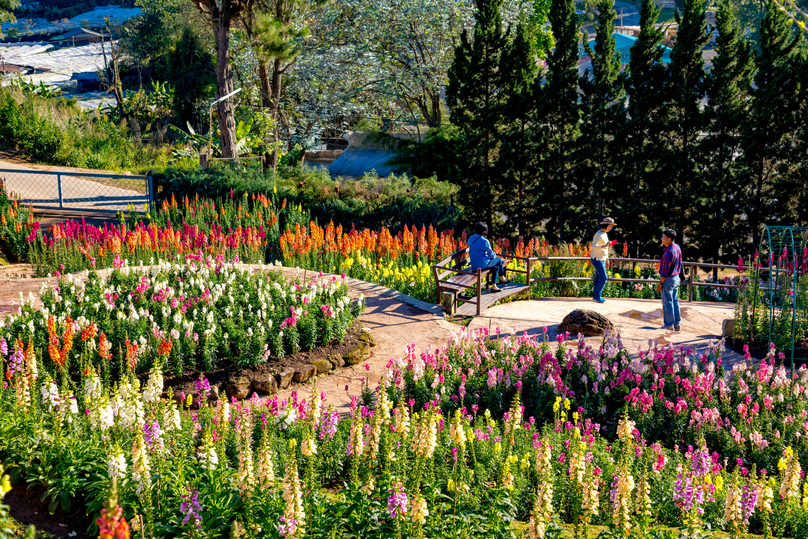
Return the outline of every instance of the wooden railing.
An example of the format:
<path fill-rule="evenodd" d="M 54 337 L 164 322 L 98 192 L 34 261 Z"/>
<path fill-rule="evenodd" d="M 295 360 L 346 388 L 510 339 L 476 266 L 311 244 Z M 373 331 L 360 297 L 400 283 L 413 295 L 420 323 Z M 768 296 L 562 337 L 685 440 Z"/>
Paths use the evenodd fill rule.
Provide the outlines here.
<path fill-rule="evenodd" d="M 693 288 L 697 286 L 716 288 L 739 288 L 736 284 L 705 282 L 694 281 L 694 276 L 697 268 L 737 269 L 738 265 L 728 265 L 687 261 L 683 261 L 681 266 L 690 268 L 687 282 L 683 281 L 682 285 L 688 287 L 688 301 L 693 301 Z M 544 281 L 590 281 L 592 277 L 546 277 L 542 278 L 531 278 L 528 283 Z M 542 262 L 571 260 L 587 262 L 591 259 L 587 257 L 569 257 L 530 257 L 530 261 L 537 261 Z M 609 261 L 658 265 L 661 261 L 650 259 L 626 258 L 610 258 Z M 608 278 L 608 281 L 617 282 L 641 283 L 654 284 L 660 283 L 658 279 L 648 279 L 626 278 Z M 751 269 L 743 266 L 744 270 Z"/>

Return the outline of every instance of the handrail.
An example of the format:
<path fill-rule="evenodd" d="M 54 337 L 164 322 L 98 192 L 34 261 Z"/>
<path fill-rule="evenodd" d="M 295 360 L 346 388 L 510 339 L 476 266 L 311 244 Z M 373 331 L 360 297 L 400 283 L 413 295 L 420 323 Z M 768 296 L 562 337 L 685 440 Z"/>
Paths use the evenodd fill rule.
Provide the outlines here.
<path fill-rule="evenodd" d="M 693 288 L 697 286 L 715 288 L 736 289 L 740 287 L 736 284 L 701 282 L 694 281 L 695 268 L 702 267 L 724 269 L 738 269 L 737 265 L 718 264 L 692 261 L 682 261 L 682 265 L 690 267 L 688 282 L 681 284 L 686 284 L 688 288 L 688 301 L 693 302 Z M 536 257 L 517 257 L 529 262 L 558 261 L 566 260 L 579 261 L 589 261 L 590 257 L 562 256 L 538 256 Z M 592 279 L 588 277 L 545 277 L 543 278 L 529 278 L 529 282 L 544 281 L 586 281 Z M 651 259 L 627 258 L 610 258 L 609 260 L 615 262 L 622 262 L 652 264 L 659 264 L 661 260 Z M 607 281 L 637 283 L 658 283 L 658 280 L 627 278 L 608 278 Z M 750 270 L 752 266 L 740 266 L 744 270 Z"/>
<path fill-rule="evenodd" d="M 562 256 L 545 256 L 523 257 L 499 254 L 499 256 L 527 261 L 528 271 L 508 268 L 507 272 L 527 273 L 528 288 L 532 282 L 547 281 L 589 281 L 591 277 L 548 277 L 534 278 L 530 276 L 530 268 L 536 262 L 569 260 L 574 261 L 589 261 L 590 257 Z M 693 261 L 682 261 L 682 265 L 690 268 L 688 281 L 681 284 L 688 286 L 688 301 L 693 302 L 693 288 L 698 286 L 702 287 L 730 289 L 737 289 L 740 285 L 715 282 L 702 282 L 694 281 L 695 268 L 738 269 L 738 265 L 719 264 Z M 627 258 L 610 258 L 609 261 L 648 264 L 659 264 L 661 260 L 651 259 Z M 606 281 L 651 284 L 660 282 L 656 279 L 647 279 L 625 278 L 608 278 Z M 463 271 L 437 265 L 433 265 L 433 270 L 442 269 L 457 273 L 467 273 Z M 740 266 L 744 270 L 751 270 L 752 266 Z"/>

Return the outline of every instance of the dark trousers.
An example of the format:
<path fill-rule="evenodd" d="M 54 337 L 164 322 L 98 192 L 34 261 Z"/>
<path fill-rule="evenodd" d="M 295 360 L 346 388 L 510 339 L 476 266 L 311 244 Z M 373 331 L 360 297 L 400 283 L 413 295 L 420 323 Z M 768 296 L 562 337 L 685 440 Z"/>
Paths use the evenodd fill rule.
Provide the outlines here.
<path fill-rule="evenodd" d="M 595 270 L 593 297 L 594 300 L 601 300 L 602 296 L 601 295 L 607 281 L 607 277 L 605 261 L 592 258 L 591 262 Z"/>
<path fill-rule="evenodd" d="M 498 281 L 500 273 L 503 272 L 503 260 L 498 257 L 488 261 L 484 269 L 492 270 L 493 276 L 493 282 L 495 285 Z"/>

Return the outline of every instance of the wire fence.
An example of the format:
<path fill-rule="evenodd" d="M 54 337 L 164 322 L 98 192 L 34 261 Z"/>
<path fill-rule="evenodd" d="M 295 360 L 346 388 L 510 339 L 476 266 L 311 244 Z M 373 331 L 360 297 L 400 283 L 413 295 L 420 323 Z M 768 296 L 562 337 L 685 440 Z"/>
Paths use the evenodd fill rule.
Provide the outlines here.
<path fill-rule="evenodd" d="M 150 211 L 155 197 L 152 177 L 148 175 L 141 176 L 127 175 L 43 171 L 14 169 L 0 169 L 0 178 L 8 192 L 23 203 L 34 205 L 35 209 L 48 210 L 97 213 L 106 213 L 133 210 L 140 212 Z"/>

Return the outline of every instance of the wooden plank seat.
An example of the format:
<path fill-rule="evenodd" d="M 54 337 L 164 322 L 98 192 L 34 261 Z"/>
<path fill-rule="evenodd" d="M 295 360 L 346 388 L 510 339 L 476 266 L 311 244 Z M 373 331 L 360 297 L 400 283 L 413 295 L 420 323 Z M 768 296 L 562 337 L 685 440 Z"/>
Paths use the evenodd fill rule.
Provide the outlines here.
<path fill-rule="evenodd" d="M 457 308 L 457 314 L 466 315 L 480 315 L 481 310 L 502 299 L 525 291 L 529 291 L 531 259 L 506 255 L 499 255 L 503 260 L 503 276 L 506 280 L 509 273 L 527 273 L 527 285 L 516 283 L 508 283 L 500 286 L 501 292 L 491 292 L 483 295 L 483 283 L 489 281 L 492 276 L 492 270 L 483 269 L 471 270 L 470 267 L 468 247 L 456 252 L 432 267 L 436 285 L 436 302 L 441 303 L 442 292 L 448 291 L 454 293 L 454 302 L 460 301 L 464 304 Z M 523 270 L 509 269 L 507 264 L 514 259 L 522 259 L 527 261 L 527 271 Z M 473 297 L 467 294 L 467 290 L 472 290 L 476 293 Z"/>

